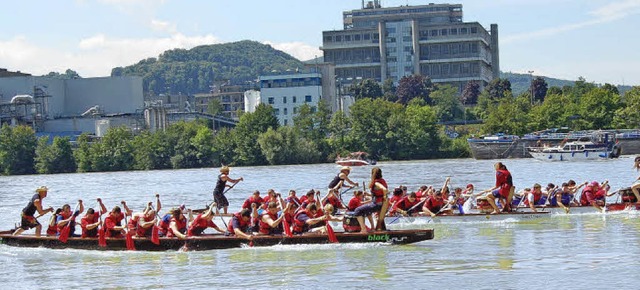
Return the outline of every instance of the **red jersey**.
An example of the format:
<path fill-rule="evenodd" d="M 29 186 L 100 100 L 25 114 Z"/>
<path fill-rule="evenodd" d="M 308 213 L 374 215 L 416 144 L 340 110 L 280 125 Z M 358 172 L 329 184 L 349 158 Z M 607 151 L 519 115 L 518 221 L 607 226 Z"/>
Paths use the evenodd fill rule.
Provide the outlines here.
<path fill-rule="evenodd" d="M 199 214 L 192 222 L 189 227 L 188 232 L 188 236 L 196 236 L 201 235 L 204 230 L 210 227 L 214 228 L 219 230 L 219 228 L 212 220 L 208 220 L 203 218 L 203 214 Z"/>
<path fill-rule="evenodd" d="M 245 200 L 242 206 L 242 209 L 251 209 L 251 207 L 252 203 L 256 203 L 258 207 L 260 207 L 264 201 L 264 199 L 260 197 L 251 196 L 251 197 Z"/>
<path fill-rule="evenodd" d="M 362 200 L 359 198 L 354 196 L 349 202 L 348 206 L 348 210 L 351 211 L 353 211 L 362 204 Z"/>
<path fill-rule="evenodd" d="M 444 205 L 444 200 L 442 199 L 438 199 L 434 196 L 430 196 L 425 202 L 424 207 L 428 208 L 432 213 L 437 213 Z"/>
<path fill-rule="evenodd" d="M 177 229 L 182 233 L 186 232 L 187 222 L 186 218 L 182 217 L 179 219 L 174 218 L 176 217 L 172 217 L 171 222 L 171 223 L 175 223 Z M 171 228 L 170 227 L 167 233 L 167 237 L 171 238 L 172 237 L 176 237 L 176 236 Z"/>
<path fill-rule="evenodd" d="M 271 234 L 273 230 L 279 227 L 273 228 L 267 223 L 263 221 L 263 217 L 268 216 L 274 221 L 278 219 L 278 217 L 277 213 L 273 214 L 269 211 L 265 211 L 260 217 L 259 222 L 259 232 L 262 234 Z"/>
<path fill-rule="evenodd" d="M 373 184 L 371 186 L 371 192 L 374 197 L 374 201 L 376 204 L 380 204 L 383 202 L 385 193 L 383 192 L 385 191 L 374 186 L 376 184 L 374 183 L 379 183 L 386 188 L 388 188 L 386 181 L 384 179 L 380 178 L 381 179 L 375 179 Z"/>
<path fill-rule="evenodd" d="M 511 188 L 513 184 L 512 180 L 512 176 L 508 170 L 504 170 L 500 169 L 496 171 L 496 186 L 499 187 L 499 192 L 502 197 L 506 198 L 509 194 Z"/>
<path fill-rule="evenodd" d="M 98 235 L 98 227 L 96 227 L 90 230 L 86 227 L 90 224 L 94 224 L 98 222 L 99 221 L 99 217 L 104 213 L 102 212 L 95 212 L 90 220 L 86 215 L 81 219 L 82 238 L 91 237 L 97 237 Z"/>
<path fill-rule="evenodd" d="M 123 213 L 119 213 L 118 215 L 114 217 L 114 216 L 110 214 L 105 218 L 104 222 L 104 226 L 106 230 L 106 237 L 122 237 L 121 232 L 118 230 L 114 230 L 114 227 L 119 226 L 121 222 L 124 218 L 124 214 Z"/>

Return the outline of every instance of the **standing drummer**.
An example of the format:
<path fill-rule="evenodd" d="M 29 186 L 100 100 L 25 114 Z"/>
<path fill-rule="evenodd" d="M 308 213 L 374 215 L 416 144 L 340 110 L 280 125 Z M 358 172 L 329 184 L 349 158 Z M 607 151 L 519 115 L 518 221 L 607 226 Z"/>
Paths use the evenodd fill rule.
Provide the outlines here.
<path fill-rule="evenodd" d="M 47 196 L 48 190 L 47 186 L 42 186 L 36 189 L 36 194 L 32 196 L 31 200 L 27 205 L 22 211 L 21 216 L 21 224 L 19 228 L 12 235 L 19 235 L 24 231 L 36 227 L 35 236 L 40 238 L 42 226 L 37 220 L 34 215 L 36 211 L 41 215 L 45 214 L 48 212 L 52 212 L 54 208 L 50 207 L 43 211 L 42 204 L 42 200 Z"/>

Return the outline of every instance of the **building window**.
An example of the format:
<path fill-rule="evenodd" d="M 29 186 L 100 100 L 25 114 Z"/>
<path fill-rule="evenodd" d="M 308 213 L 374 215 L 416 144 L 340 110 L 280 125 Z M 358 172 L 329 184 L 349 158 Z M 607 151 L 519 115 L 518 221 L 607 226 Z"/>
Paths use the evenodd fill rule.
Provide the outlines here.
<path fill-rule="evenodd" d="M 293 109 L 293 113 L 296 114 L 298 113 L 298 107 L 294 107 Z"/>
<path fill-rule="evenodd" d="M 345 35 L 344 37 L 345 41 L 351 41 L 351 35 Z"/>
<path fill-rule="evenodd" d="M 375 41 L 379 40 L 379 34 L 378 33 L 374 33 L 373 36 L 373 40 L 377 40 Z"/>
<path fill-rule="evenodd" d="M 450 34 L 453 35 L 457 35 L 458 33 L 457 28 L 451 28 L 450 30 Z"/>
<path fill-rule="evenodd" d="M 412 41 L 412 37 L 410 36 L 403 36 L 403 42 L 410 42 Z"/>
<path fill-rule="evenodd" d="M 312 106 L 311 108 L 311 112 L 314 113 L 316 113 L 317 109 L 315 106 Z"/>
<path fill-rule="evenodd" d="M 287 97 L 285 96 L 283 96 L 282 99 L 283 104 L 286 104 L 287 102 Z"/>
<path fill-rule="evenodd" d="M 340 35 L 336 35 L 335 38 L 336 43 L 337 42 L 341 42 L 342 40 L 342 36 Z"/>
<path fill-rule="evenodd" d="M 288 108 L 284 108 L 283 113 L 284 115 L 288 115 Z"/>
<path fill-rule="evenodd" d="M 275 109 L 275 113 L 276 117 L 278 115 L 280 115 L 280 109 L 278 108 Z"/>
<path fill-rule="evenodd" d="M 361 39 L 361 35 L 360 34 L 356 34 L 355 36 L 354 34 L 354 41 L 360 41 Z"/>
<path fill-rule="evenodd" d="M 363 36 L 363 40 L 370 40 L 371 37 L 370 34 L 366 33 L 368 34 L 364 34 Z"/>
<path fill-rule="evenodd" d="M 332 36 L 325 36 L 325 42 L 332 42 L 333 40 Z"/>
<path fill-rule="evenodd" d="M 295 103 L 297 102 L 297 97 L 296 96 L 292 96 L 292 102 Z"/>
<path fill-rule="evenodd" d="M 441 29 L 440 33 L 441 33 L 442 36 L 444 36 L 448 35 L 448 30 L 446 29 Z"/>
<path fill-rule="evenodd" d="M 305 98 L 305 102 L 308 103 L 312 102 L 312 96 L 310 95 L 306 95 Z"/>
<path fill-rule="evenodd" d="M 274 98 L 273 97 L 269 97 L 268 100 L 268 104 L 274 104 Z"/>
<path fill-rule="evenodd" d="M 403 48 L 404 52 L 410 52 L 411 54 L 412 50 L 412 47 L 410 46 L 406 46 Z"/>
<path fill-rule="evenodd" d="M 471 34 L 476 34 L 477 32 L 477 27 L 471 27 L 470 31 L 471 29 Z"/>
<path fill-rule="evenodd" d="M 433 37 L 438 36 L 438 30 L 431 30 L 431 36 Z"/>
<path fill-rule="evenodd" d="M 460 34 L 468 34 L 468 29 L 465 27 L 464 27 L 460 29 Z"/>

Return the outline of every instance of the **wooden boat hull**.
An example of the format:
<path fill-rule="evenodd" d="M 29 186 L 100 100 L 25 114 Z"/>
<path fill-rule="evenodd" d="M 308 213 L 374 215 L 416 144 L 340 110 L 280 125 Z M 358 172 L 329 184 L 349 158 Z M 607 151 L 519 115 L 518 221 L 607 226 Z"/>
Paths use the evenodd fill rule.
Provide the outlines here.
<path fill-rule="evenodd" d="M 154 245 L 150 239 L 134 239 L 135 247 L 137 251 L 148 251 L 193 250 L 197 251 L 234 248 L 240 248 L 250 243 L 245 239 L 217 234 L 192 237 L 185 240 L 174 238 L 160 238 L 160 245 Z M 116 250 L 126 250 L 125 239 L 107 238 L 107 247 L 99 247 L 97 238 L 78 238 L 70 237 L 66 243 L 62 243 L 55 237 L 49 237 L 43 236 L 38 238 L 33 235 L 12 236 L 10 231 L 2 231 L 0 235 L 1 243 L 9 246 L 26 247 L 40 247 L 56 249 Z M 361 243 L 384 242 L 392 244 L 409 244 L 433 239 L 434 235 L 432 228 L 422 230 L 407 230 L 377 231 L 364 234 L 358 233 L 335 233 L 339 243 Z M 304 234 L 291 237 L 277 235 L 271 236 L 254 236 L 253 246 L 293 245 L 304 244 L 326 244 L 330 243 L 326 235 Z"/>

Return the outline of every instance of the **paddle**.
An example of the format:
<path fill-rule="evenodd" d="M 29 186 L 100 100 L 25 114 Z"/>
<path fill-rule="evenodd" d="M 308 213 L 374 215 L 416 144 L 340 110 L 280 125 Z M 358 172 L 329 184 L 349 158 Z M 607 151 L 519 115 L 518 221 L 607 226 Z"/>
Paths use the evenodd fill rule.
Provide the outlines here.
<path fill-rule="evenodd" d="M 74 221 L 76 216 L 75 213 L 80 203 L 81 202 L 78 202 L 75 207 L 70 218 L 69 219 L 67 223 L 60 232 L 60 234 L 58 238 L 62 243 L 66 243 L 67 242 L 71 227 L 72 221 Z"/>
<path fill-rule="evenodd" d="M 101 214 L 99 218 L 100 222 L 100 227 L 98 230 L 98 243 L 100 247 L 105 247 L 107 246 L 106 239 L 106 229 L 102 221 Z"/>
<path fill-rule="evenodd" d="M 438 214 L 439 214 L 444 210 L 446 210 L 444 209 L 448 207 L 444 206 L 442 207 L 441 207 L 439 211 L 435 213 L 435 215 L 430 217 L 430 218 L 427 222 L 427 224 L 431 222 L 433 219 L 434 218 L 438 216 Z"/>
<path fill-rule="evenodd" d="M 343 202 L 342 195 L 347 192 L 353 189 L 355 186 L 351 187 L 350 187 L 345 190 L 341 192 L 339 196 L 341 203 Z"/>
<path fill-rule="evenodd" d="M 125 236 L 126 242 L 126 246 L 127 250 L 136 251 L 135 246 L 132 235 L 133 235 L 129 229 L 128 228 L 127 214 L 125 212 L 124 217 L 126 232 Z"/>
<path fill-rule="evenodd" d="M 285 207 L 283 207 L 282 199 L 280 198 L 279 197 L 279 202 L 280 206 L 282 209 L 282 215 L 283 215 L 282 219 L 282 223 L 283 229 L 285 235 L 290 238 L 293 237 L 290 226 L 286 218 L 286 215 L 288 211 L 290 205 L 289 204 Z"/>
<path fill-rule="evenodd" d="M 337 243 L 339 242 L 331 225 L 330 224 L 330 217 L 327 217 L 326 220 L 326 226 L 328 238 L 331 243 Z"/>
<path fill-rule="evenodd" d="M 157 211 L 154 209 L 153 205 L 150 205 L 152 211 L 153 209 L 158 220 L 153 226 L 152 229 L 151 242 L 157 245 L 161 244 L 160 243 L 159 236 L 159 229 L 158 224 L 161 220 L 160 216 L 159 216 Z"/>
<path fill-rule="evenodd" d="M 410 212 L 425 202 L 427 198 L 424 198 L 424 199 L 413 206 L 406 211 L 407 213 Z M 390 224 L 392 224 L 396 222 L 402 215 L 398 215 L 394 220 L 389 223 Z"/>

